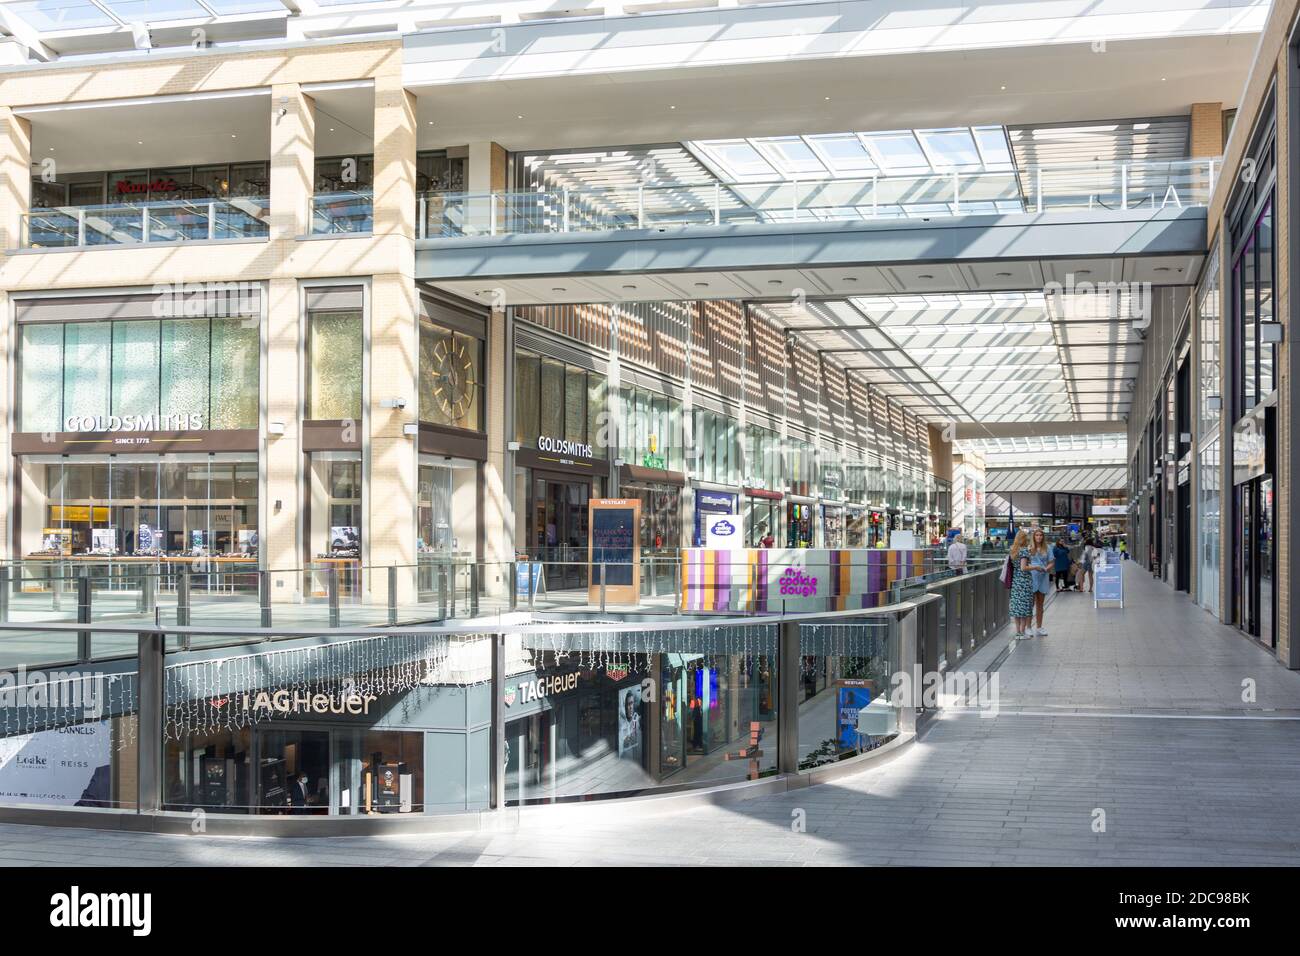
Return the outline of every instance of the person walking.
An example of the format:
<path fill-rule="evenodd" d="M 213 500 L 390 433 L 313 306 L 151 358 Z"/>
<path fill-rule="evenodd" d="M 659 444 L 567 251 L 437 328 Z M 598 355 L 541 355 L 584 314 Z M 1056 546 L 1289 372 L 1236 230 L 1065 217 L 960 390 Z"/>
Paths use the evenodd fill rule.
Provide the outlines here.
<path fill-rule="evenodd" d="M 1071 564 L 1070 551 L 1063 538 L 1058 538 L 1055 543 L 1052 552 L 1056 585 L 1057 591 L 1070 590 L 1074 584 L 1069 579 L 1069 573 Z"/>
<path fill-rule="evenodd" d="M 1022 553 L 1022 564 L 1031 574 L 1032 602 L 1037 626 L 1033 636 L 1044 637 L 1048 635 L 1043 626 L 1044 606 L 1046 595 L 1050 592 L 1052 560 L 1043 528 L 1039 527 L 1033 530 L 1027 551 Z"/>
<path fill-rule="evenodd" d="M 947 565 L 954 575 L 961 575 L 965 571 L 967 559 L 967 548 L 962 539 L 962 535 L 959 533 L 954 535 L 947 551 Z"/>
<path fill-rule="evenodd" d="M 1093 591 L 1094 568 L 1099 558 L 1099 548 L 1096 539 L 1090 539 L 1086 542 L 1080 558 L 1081 568 L 1081 583 L 1080 590 L 1086 592 Z"/>
<path fill-rule="evenodd" d="M 1025 530 L 1019 530 L 1009 552 L 1009 560 L 1012 570 L 1012 584 L 1009 602 L 1009 612 L 1015 623 L 1016 636 L 1023 639 L 1034 636 L 1028 632 L 1033 609 L 1033 591 L 1032 576 L 1024 559 L 1028 555 L 1029 537 Z"/>

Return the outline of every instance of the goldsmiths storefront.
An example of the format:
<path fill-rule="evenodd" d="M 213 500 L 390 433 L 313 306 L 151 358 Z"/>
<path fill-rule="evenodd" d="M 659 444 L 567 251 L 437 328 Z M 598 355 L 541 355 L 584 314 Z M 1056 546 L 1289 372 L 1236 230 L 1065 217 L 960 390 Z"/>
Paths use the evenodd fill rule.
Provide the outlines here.
<path fill-rule="evenodd" d="M 18 299 L 15 304 L 17 331 L 13 501 L 14 553 L 38 568 L 42 562 L 146 562 L 200 556 L 231 565 L 256 564 L 259 545 L 258 480 L 259 357 L 262 296 L 259 286 L 239 286 L 187 296 L 163 294 L 104 294 Z"/>

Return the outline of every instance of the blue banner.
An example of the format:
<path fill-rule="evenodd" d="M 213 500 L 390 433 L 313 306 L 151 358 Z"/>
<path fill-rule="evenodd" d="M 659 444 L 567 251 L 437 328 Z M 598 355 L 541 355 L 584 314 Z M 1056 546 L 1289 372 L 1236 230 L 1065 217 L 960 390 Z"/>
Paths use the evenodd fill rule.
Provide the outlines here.
<path fill-rule="evenodd" d="M 1123 600 L 1123 588 L 1122 565 L 1118 563 L 1109 563 L 1094 569 L 1094 603 L 1104 602 L 1114 602 L 1122 604 Z"/>
<path fill-rule="evenodd" d="M 864 686 L 848 686 L 840 685 L 838 689 L 837 714 L 838 743 L 841 750 L 852 750 L 858 748 L 859 736 L 857 729 L 858 712 L 869 705 L 871 697 L 870 689 Z"/>

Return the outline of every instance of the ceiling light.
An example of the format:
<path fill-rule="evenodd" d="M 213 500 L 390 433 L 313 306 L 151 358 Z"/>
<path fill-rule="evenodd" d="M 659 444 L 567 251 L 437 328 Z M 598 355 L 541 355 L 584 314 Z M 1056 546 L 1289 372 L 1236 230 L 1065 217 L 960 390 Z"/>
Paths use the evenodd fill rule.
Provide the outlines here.
<path fill-rule="evenodd" d="M 233 134 L 233 133 L 229 135 L 232 139 L 237 138 L 237 134 Z"/>
<path fill-rule="evenodd" d="M 841 280 L 847 283 L 853 283 L 858 281 L 857 277 L 850 276 L 846 276 Z"/>
<path fill-rule="evenodd" d="M 1004 91 L 1008 88 L 1004 85 L 1003 85 L 999 88 Z"/>
<path fill-rule="evenodd" d="M 694 282 L 694 286 L 698 288 L 708 288 L 709 283 L 705 282 Z"/>
<path fill-rule="evenodd" d="M 637 286 L 633 284 L 626 284 L 621 287 L 625 290 L 633 291 L 637 289 Z"/>
<path fill-rule="evenodd" d="M 1157 273 L 1168 273 L 1171 269 L 1168 267 L 1156 267 L 1153 271 Z"/>
<path fill-rule="evenodd" d="M 782 284 L 782 280 L 776 279 L 771 279 L 767 281 L 769 285 L 778 285 L 778 286 Z"/>
<path fill-rule="evenodd" d="M 522 114 L 518 114 L 517 117 L 517 119 L 521 120 L 524 118 Z"/>
<path fill-rule="evenodd" d="M 554 293 L 562 293 L 566 292 L 566 287 L 552 287 L 551 290 Z"/>
<path fill-rule="evenodd" d="M 1077 271 L 1076 275 L 1091 275 L 1093 270 L 1088 269 L 1081 269 Z"/>
<path fill-rule="evenodd" d="M 330 133 L 335 131 L 334 128 L 329 128 Z"/>
<path fill-rule="evenodd" d="M 995 277 L 1002 278 L 1008 278 L 1012 276 L 1012 273 L 1008 272 L 998 272 Z"/>
<path fill-rule="evenodd" d="M 935 275 L 931 274 L 919 274 L 916 278 L 923 280 L 933 280 Z"/>
<path fill-rule="evenodd" d="M 138 145 L 143 145 L 143 141 L 137 141 Z"/>

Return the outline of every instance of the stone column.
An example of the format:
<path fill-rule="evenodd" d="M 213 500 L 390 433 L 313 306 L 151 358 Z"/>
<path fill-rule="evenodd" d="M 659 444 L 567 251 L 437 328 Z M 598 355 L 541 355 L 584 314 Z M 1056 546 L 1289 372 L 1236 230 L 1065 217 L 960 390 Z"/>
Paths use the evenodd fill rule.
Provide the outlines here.
<path fill-rule="evenodd" d="M 509 565 L 515 553 L 514 455 L 505 447 L 514 437 L 512 428 L 513 376 L 512 318 L 505 312 L 505 295 L 493 295 L 493 310 L 489 316 L 485 378 L 487 385 L 485 416 L 488 450 L 482 473 L 483 492 L 482 506 L 484 585 L 490 595 L 505 597 L 513 583 L 509 576 Z M 499 192 L 506 189 L 506 150 L 494 142 L 469 144 L 466 187 L 469 192 Z"/>
<path fill-rule="evenodd" d="M 6 249 L 17 249 L 21 245 L 24 217 L 30 211 L 31 154 L 31 121 L 14 114 L 10 107 L 0 107 L 0 257 Z M 4 332 L 0 337 L 0 367 L 7 368 L 9 355 L 14 346 L 16 330 L 8 318 L 9 301 L 6 294 L 0 292 L 0 314 L 5 315 Z M 14 464 L 9 447 L 9 433 L 7 427 L 0 435 L 0 488 L 9 489 L 11 482 L 11 471 Z M 0 554 L 16 558 L 21 556 L 21 529 L 14 528 L 6 534 Z M 0 495 L 0 528 L 8 529 L 11 497 L 7 492 Z M 6 417 L 15 392 L 14 388 L 5 388 L 0 399 L 0 416 Z"/>
<path fill-rule="evenodd" d="M 283 276 L 269 280 L 265 317 L 262 388 L 265 395 L 261 468 L 264 473 L 260 556 L 263 568 L 276 570 L 302 568 L 305 557 L 301 546 L 303 503 L 301 473 L 304 466 L 300 422 L 303 385 L 301 303 L 297 279 Z M 292 252 L 298 236 L 309 231 L 308 207 L 313 186 L 315 121 L 313 100 L 296 84 L 278 84 L 272 87 L 270 151 L 270 243 L 277 245 L 276 257 L 284 261 Z M 271 598 L 277 603 L 299 600 L 306 583 L 301 575 L 281 574 L 272 575 Z M 284 434 L 273 435 L 267 430 L 269 422 L 283 423 Z"/>
<path fill-rule="evenodd" d="M 369 317 L 369 392 L 366 396 L 367 412 L 366 496 L 363 562 L 375 569 L 364 584 L 377 604 L 388 600 L 388 578 L 383 566 L 398 565 L 398 604 L 413 602 L 415 589 L 418 438 L 404 434 L 404 425 L 418 420 L 418 302 L 414 280 L 416 100 L 402 85 L 399 62 L 375 78 L 374 240 L 384 244 L 391 270 L 372 277 Z M 406 408 L 383 407 L 387 399 L 404 398 Z"/>
<path fill-rule="evenodd" d="M 1223 127 L 1223 111 L 1221 102 L 1192 104 L 1190 115 L 1190 157 L 1195 158 L 1218 157 L 1222 155 L 1224 146 Z"/>

